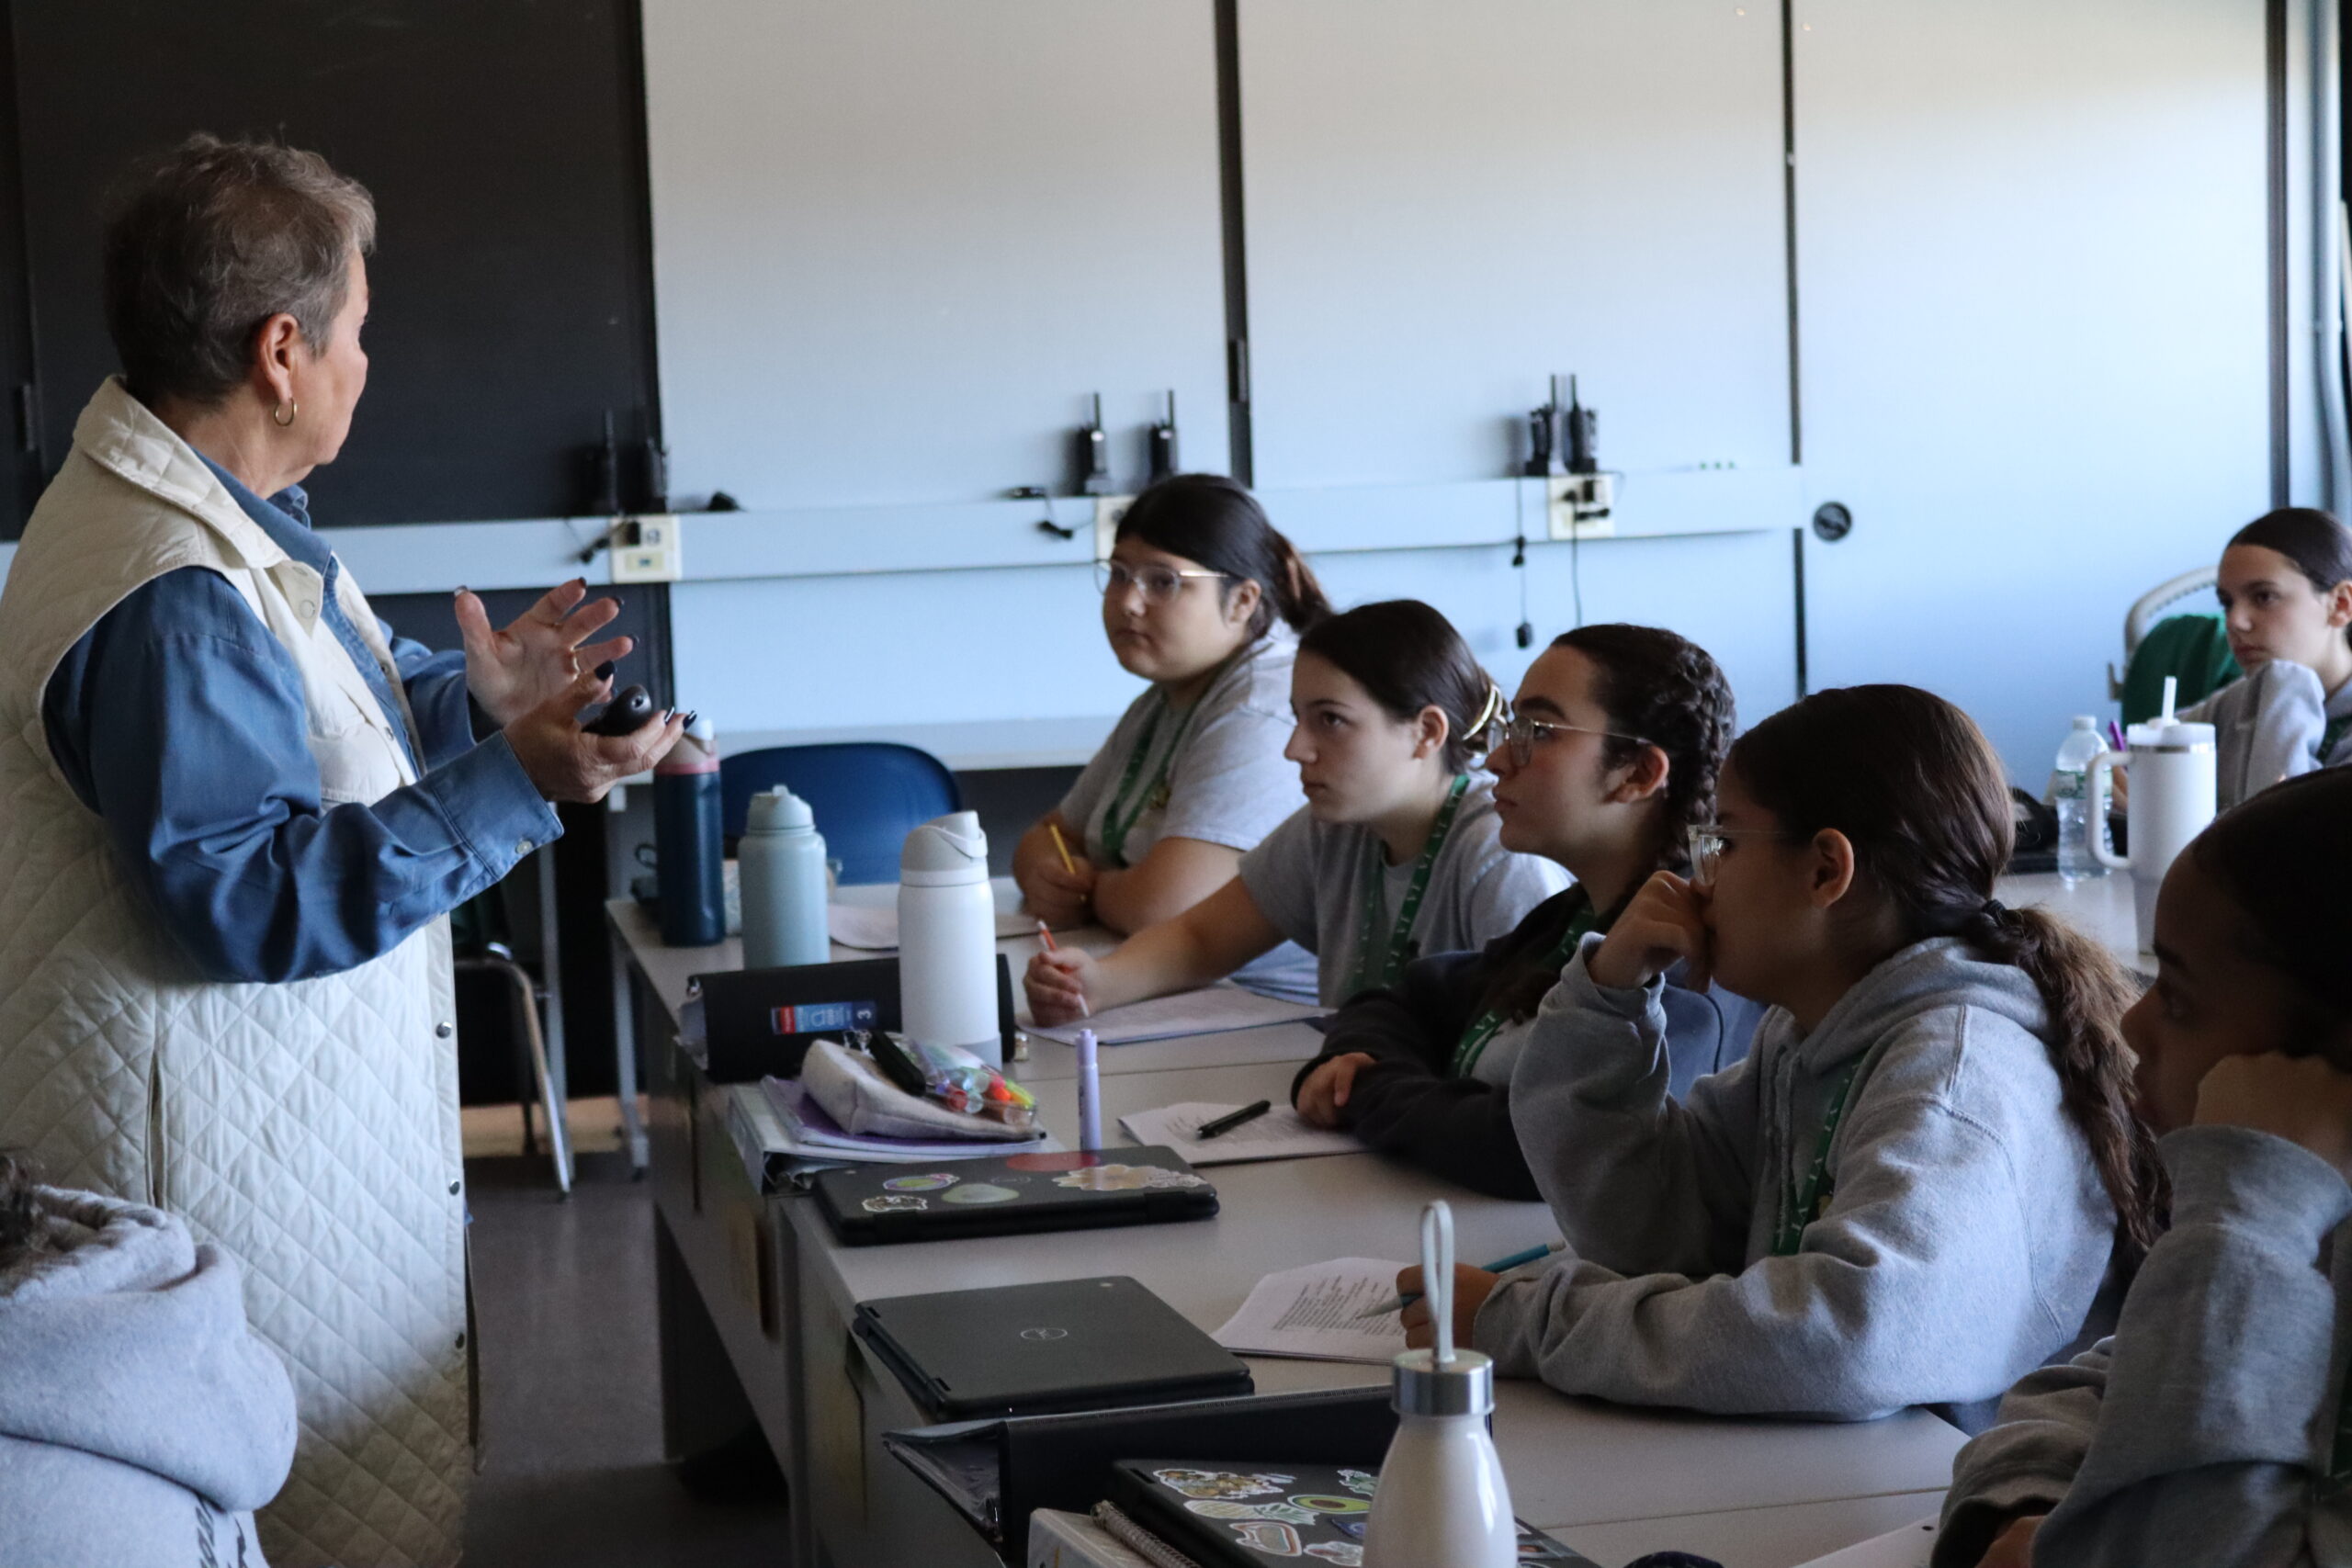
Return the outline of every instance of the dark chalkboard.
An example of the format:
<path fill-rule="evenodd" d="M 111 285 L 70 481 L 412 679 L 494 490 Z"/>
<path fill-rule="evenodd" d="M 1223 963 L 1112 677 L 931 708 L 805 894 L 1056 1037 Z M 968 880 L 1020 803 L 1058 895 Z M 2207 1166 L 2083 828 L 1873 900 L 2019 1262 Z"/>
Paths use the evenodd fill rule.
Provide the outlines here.
<path fill-rule="evenodd" d="M 585 452 L 601 437 L 606 410 L 631 455 L 622 499 L 637 502 L 636 451 L 658 428 L 639 6 L 627 0 L 8 0 L 40 467 L 53 472 L 89 392 L 116 366 L 100 304 L 97 252 L 105 197 L 135 157 L 168 147 L 193 131 L 271 136 L 317 152 L 371 188 L 379 208 L 367 389 L 343 456 L 310 482 L 321 525 L 574 515 L 590 505 Z M 0 262 L 0 314 L 6 310 L 6 263 Z"/>

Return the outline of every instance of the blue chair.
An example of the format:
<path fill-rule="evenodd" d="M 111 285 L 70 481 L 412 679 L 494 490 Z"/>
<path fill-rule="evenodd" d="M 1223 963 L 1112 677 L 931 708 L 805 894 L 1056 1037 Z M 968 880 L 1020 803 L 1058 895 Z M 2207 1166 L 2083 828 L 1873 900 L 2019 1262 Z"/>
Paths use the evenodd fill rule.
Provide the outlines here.
<path fill-rule="evenodd" d="M 961 795 L 953 773 L 936 758 L 918 748 L 889 742 L 848 742 L 765 749 L 721 757 L 722 828 L 729 839 L 745 831 L 750 798 L 782 784 L 809 804 L 829 855 L 840 862 L 842 884 L 896 883 L 905 834 L 924 821 L 962 809 Z"/>

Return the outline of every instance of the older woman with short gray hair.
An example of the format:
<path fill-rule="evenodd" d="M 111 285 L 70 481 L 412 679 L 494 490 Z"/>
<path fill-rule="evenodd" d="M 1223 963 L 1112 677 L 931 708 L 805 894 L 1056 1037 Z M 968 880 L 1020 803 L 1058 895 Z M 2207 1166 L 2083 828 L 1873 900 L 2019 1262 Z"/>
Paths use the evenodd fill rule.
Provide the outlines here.
<path fill-rule="evenodd" d="M 447 913 L 561 831 L 549 801 L 592 801 L 665 752 L 681 729 L 674 716 L 614 739 L 582 734 L 575 715 L 603 694 L 628 638 L 589 642 L 617 611 L 573 581 L 501 631 L 460 592 L 464 652 L 440 655 L 393 636 L 311 523 L 300 480 L 340 451 L 363 389 L 372 200 L 313 153 L 197 136 L 141 175 L 109 222 L 103 254 L 107 321 L 122 366 L 83 411 L 66 463 L 32 514 L 0 602 L 0 1143 L 26 1146 L 61 1183 L 166 1210 L 243 1264 L 253 1325 L 286 1359 L 301 1417 L 292 1477 L 260 1525 L 279 1566 L 455 1563 L 471 1451 L 464 1233 Z"/>

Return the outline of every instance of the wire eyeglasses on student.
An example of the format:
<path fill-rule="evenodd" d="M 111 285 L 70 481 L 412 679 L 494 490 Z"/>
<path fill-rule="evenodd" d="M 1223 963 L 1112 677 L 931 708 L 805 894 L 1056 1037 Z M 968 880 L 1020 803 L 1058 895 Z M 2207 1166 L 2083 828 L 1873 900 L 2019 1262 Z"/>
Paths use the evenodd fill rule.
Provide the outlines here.
<path fill-rule="evenodd" d="M 1525 767 L 1532 762 L 1536 747 L 1564 734 L 1583 734 L 1624 740 L 1638 745 L 1651 744 L 1643 737 L 1539 719 L 1513 712 L 1498 720 L 1494 730 L 1496 750 L 1507 748 L 1515 766 Z"/>
<path fill-rule="evenodd" d="M 1155 563 L 1133 570 L 1122 561 L 1096 561 L 1094 574 L 1098 588 L 1106 598 L 1123 593 L 1131 586 L 1139 587 L 1147 605 L 1160 605 L 1174 601 L 1189 580 L 1226 580 L 1230 574 L 1201 570 L 1180 570 Z"/>
<path fill-rule="evenodd" d="M 1771 829 L 1728 829 L 1716 823 L 1692 825 L 1687 830 L 1691 882 L 1702 886 L 1711 886 L 1714 882 L 1724 852 L 1728 843 L 1741 838 L 1781 839 L 1784 835 Z"/>

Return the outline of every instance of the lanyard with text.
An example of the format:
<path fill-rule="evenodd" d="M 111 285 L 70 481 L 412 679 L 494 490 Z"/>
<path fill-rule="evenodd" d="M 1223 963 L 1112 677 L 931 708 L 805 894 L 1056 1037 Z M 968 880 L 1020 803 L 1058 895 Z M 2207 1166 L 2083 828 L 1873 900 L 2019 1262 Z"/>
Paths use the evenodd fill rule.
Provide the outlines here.
<path fill-rule="evenodd" d="M 1859 1057 L 1846 1071 L 1831 1093 L 1825 1113 L 1817 1149 L 1801 1187 L 1785 1178 L 1781 1211 L 1773 1250 L 1776 1256 L 1793 1256 L 1799 1251 L 1804 1232 L 1826 1207 L 1831 1194 L 1827 1189 L 1826 1166 L 1834 1136 L 1840 1122 L 1861 1063 Z"/>
<path fill-rule="evenodd" d="M 1498 1006 L 1487 1009 L 1475 1020 L 1462 1036 L 1450 1066 L 1453 1077 L 1467 1077 L 1506 1021 L 1503 1009 Z M 1579 891 L 1578 902 L 1565 931 L 1543 963 L 1546 968 L 1555 971 L 1564 965 L 1583 937 L 1597 927 L 1598 915 L 1589 899 Z"/>
<path fill-rule="evenodd" d="M 1437 816 L 1413 871 L 1385 950 L 1379 950 L 1377 928 L 1384 907 L 1384 857 L 1377 836 L 1367 834 L 1360 924 L 1349 994 L 1394 985 L 1407 960 L 1411 935 L 1436 861 L 1445 842 L 1470 780 L 1466 773 L 1455 776 L 1446 801 Z"/>

